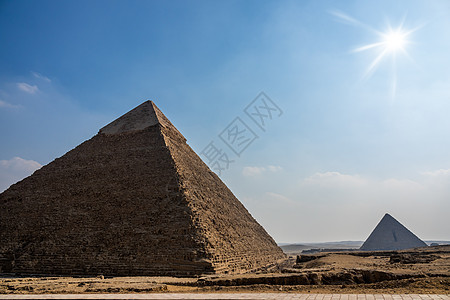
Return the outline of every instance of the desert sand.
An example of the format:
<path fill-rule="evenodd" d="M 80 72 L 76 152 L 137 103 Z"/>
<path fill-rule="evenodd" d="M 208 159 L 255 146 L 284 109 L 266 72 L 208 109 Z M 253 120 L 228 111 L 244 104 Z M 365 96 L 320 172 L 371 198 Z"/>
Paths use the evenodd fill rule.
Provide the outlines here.
<path fill-rule="evenodd" d="M 290 255 L 289 259 L 271 269 L 255 273 L 235 275 L 213 275 L 194 277 L 147 277 L 143 276 L 129 277 L 105 277 L 101 275 L 94 277 L 74 277 L 20 276 L 16 274 L 4 274 L 0 279 L 0 293 L 6 294 L 13 293 L 136 293 L 163 292 L 290 292 L 313 293 L 381 293 L 385 294 L 402 293 L 427 294 L 448 294 L 450 286 L 450 246 L 438 246 L 399 251 L 387 251 L 365 252 L 354 251 L 348 252 L 329 252 L 307 255 L 301 255 L 298 263 L 295 255 Z"/>

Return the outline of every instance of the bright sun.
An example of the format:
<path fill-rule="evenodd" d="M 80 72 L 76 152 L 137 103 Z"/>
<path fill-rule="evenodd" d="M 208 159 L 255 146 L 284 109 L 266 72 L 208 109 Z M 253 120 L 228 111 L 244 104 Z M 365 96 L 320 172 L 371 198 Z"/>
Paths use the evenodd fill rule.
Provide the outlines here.
<path fill-rule="evenodd" d="M 401 31 L 402 30 L 398 30 L 396 31 L 391 31 L 385 34 L 383 34 L 383 43 L 387 51 L 391 52 L 395 52 L 399 50 L 404 50 L 404 47 L 406 43 L 406 39 L 405 39 L 407 34 Z"/>
<path fill-rule="evenodd" d="M 372 49 L 378 51 L 378 53 L 375 57 L 372 62 L 369 66 L 366 71 L 365 77 L 370 75 L 385 57 L 391 55 L 394 59 L 394 66 L 395 64 L 395 58 L 397 52 L 402 52 L 403 55 L 409 56 L 405 48 L 410 43 L 408 39 L 409 35 L 417 29 L 409 30 L 404 30 L 401 25 L 395 29 L 389 26 L 389 28 L 384 32 L 375 31 L 380 37 L 380 41 L 360 47 L 354 50 L 356 52 L 364 51 Z"/>
<path fill-rule="evenodd" d="M 410 39 L 412 33 L 413 33 L 425 25 L 421 25 L 412 29 L 408 29 L 403 26 L 405 22 L 406 14 L 403 18 L 397 28 L 392 27 L 388 20 L 386 31 L 379 31 L 364 23 L 340 11 L 332 11 L 331 13 L 340 20 L 349 24 L 367 29 L 378 36 L 378 39 L 372 43 L 361 46 L 353 50 L 352 52 L 361 52 L 370 51 L 373 58 L 366 70 L 363 79 L 369 78 L 384 59 L 391 57 L 390 63 L 392 71 L 392 95 L 393 99 L 395 96 L 397 81 L 396 61 L 402 56 L 412 60 L 407 51 L 408 46 L 412 43 Z"/>

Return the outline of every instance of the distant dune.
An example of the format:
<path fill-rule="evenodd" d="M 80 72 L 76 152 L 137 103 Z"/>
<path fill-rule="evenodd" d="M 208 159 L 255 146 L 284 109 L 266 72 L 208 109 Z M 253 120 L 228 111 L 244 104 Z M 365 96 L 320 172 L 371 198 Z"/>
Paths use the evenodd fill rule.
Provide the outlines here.
<path fill-rule="evenodd" d="M 363 241 L 340 241 L 336 242 L 311 243 L 298 242 L 300 243 L 280 243 L 278 244 L 282 249 L 285 253 L 299 253 L 304 250 L 317 249 L 359 249 L 363 243 Z M 449 241 L 424 240 L 427 245 L 435 244 L 444 245 L 450 245 L 450 241 Z"/>
<path fill-rule="evenodd" d="M 317 249 L 359 249 L 363 242 L 364 241 L 341 241 L 337 242 L 333 242 L 313 243 L 305 243 L 283 244 L 279 244 L 279 245 L 285 253 L 298 253 L 304 250 Z"/>
<path fill-rule="evenodd" d="M 426 243 L 429 245 L 433 244 L 446 245 L 450 245 L 450 241 L 441 241 L 429 240 L 425 240 L 425 244 Z"/>

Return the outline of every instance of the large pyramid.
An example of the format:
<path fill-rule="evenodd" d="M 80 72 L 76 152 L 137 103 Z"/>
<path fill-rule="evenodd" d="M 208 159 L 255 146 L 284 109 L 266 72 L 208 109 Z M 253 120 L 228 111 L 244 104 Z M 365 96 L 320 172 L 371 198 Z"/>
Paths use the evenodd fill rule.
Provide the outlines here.
<path fill-rule="evenodd" d="M 360 250 L 366 251 L 387 250 L 400 250 L 428 246 L 426 244 L 389 214 L 385 214 L 385 215 L 361 247 Z"/>
<path fill-rule="evenodd" d="M 187 144 L 183 136 L 151 101 L 147 101 L 101 129 L 98 134 L 11 187 L 0 195 L 0 273 L 64 274 L 69 275 L 103 274 L 108 275 L 188 275 L 212 273 L 237 273 L 260 269 L 284 258 L 283 252 L 219 178 L 216 174 L 211 171 Z"/>

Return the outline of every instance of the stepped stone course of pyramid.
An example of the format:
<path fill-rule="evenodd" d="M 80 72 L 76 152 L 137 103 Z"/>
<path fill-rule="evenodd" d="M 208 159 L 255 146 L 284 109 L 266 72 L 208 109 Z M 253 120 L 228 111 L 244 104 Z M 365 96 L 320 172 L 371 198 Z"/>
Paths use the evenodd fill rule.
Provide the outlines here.
<path fill-rule="evenodd" d="M 399 250 L 422 247 L 426 247 L 428 245 L 421 240 L 389 214 L 385 214 L 385 215 L 359 250 L 367 251 L 386 250 Z"/>
<path fill-rule="evenodd" d="M 19 273 L 81 275 L 93 274 L 116 275 L 171 275 L 182 276 L 212 273 L 241 273 L 259 269 L 272 264 L 286 256 L 264 229 L 255 220 L 215 173 L 211 171 L 187 144 L 183 136 L 151 101 L 147 101 L 100 130 L 98 134 L 11 187 L 0 195 L 0 273 Z"/>

